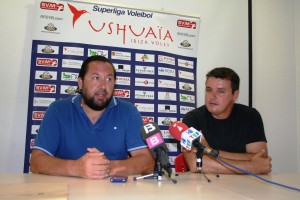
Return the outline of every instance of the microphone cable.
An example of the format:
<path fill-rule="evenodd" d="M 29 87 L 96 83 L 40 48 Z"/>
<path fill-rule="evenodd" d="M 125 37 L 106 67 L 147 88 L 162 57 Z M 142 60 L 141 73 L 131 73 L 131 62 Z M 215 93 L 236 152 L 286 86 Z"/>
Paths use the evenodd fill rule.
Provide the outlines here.
<path fill-rule="evenodd" d="M 293 190 L 300 192 L 300 189 L 298 188 L 289 186 L 275 182 L 268 180 L 259 176 L 255 174 L 245 170 L 237 167 L 223 160 L 218 156 L 214 158 L 218 159 L 217 160 L 224 164 L 228 166 L 246 174 L 253 176 L 265 182 L 275 185 L 285 188 Z"/>

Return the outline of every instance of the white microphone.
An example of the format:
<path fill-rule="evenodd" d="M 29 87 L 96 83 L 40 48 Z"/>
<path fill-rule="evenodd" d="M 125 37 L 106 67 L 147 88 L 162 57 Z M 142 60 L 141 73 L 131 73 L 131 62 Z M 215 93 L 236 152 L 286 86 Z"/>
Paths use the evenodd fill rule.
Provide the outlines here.
<path fill-rule="evenodd" d="M 169 130 L 170 134 L 177 140 L 180 141 L 181 146 L 188 150 L 191 150 L 193 146 L 201 149 L 206 153 L 216 158 L 218 156 L 219 152 L 219 151 L 214 149 L 210 149 L 204 146 L 201 142 L 202 136 L 202 132 L 197 130 L 196 129 L 192 127 L 190 128 L 185 124 L 183 122 L 177 121 L 175 122 L 174 122 L 170 125 Z"/>

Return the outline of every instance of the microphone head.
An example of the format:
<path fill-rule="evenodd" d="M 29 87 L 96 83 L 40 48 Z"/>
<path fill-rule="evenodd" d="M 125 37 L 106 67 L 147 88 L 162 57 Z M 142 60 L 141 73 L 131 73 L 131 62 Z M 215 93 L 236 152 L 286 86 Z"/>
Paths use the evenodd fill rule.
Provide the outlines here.
<path fill-rule="evenodd" d="M 160 129 L 156 123 L 154 122 L 150 122 L 146 124 L 141 128 L 141 133 L 142 137 L 146 143 L 148 147 L 154 155 L 155 159 L 156 157 L 155 149 L 162 147 L 166 151 L 168 151 L 166 144 L 164 142 Z"/>
<path fill-rule="evenodd" d="M 176 140 L 181 141 L 182 133 L 188 129 L 188 126 L 182 122 L 180 121 L 176 121 L 174 122 L 170 125 L 169 130 L 170 133 Z"/>

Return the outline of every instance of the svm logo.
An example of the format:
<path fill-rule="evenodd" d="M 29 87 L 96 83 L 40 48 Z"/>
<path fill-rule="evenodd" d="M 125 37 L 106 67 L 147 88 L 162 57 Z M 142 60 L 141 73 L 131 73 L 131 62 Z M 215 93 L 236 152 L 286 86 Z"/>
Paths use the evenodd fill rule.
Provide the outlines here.
<path fill-rule="evenodd" d="M 40 8 L 43 9 L 49 10 L 62 11 L 64 10 L 64 4 L 59 4 L 51 2 L 41 2 L 40 4 Z"/>
<path fill-rule="evenodd" d="M 196 29 L 196 22 L 189 21 L 185 20 L 177 20 L 177 26 L 180 27 L 194 29 Z"/>

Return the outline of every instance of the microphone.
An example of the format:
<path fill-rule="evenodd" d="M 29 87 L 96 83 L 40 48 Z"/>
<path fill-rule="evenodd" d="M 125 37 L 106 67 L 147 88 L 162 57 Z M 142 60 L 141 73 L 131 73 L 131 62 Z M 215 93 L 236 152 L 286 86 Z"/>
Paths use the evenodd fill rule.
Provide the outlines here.
<path fill-rule="evenodd" d="M 170 134 L 177 140 L 180 141 L 181 146 L 188 150 L 191 150 L 193 146 L 197 148 L 199 151 L 199 148 L 206 153 L 216 158 L 217 156 L 218 158 L 219 151 L 214 149 L 211 149 L 206 147 L 202 144 L 201 143 L 202 136 L 202 132 L 197 130 L 194 128 L 193 127 L 189 128 L 187 125 L 180 121 L 175 121 L 177 122 L 174 122 L 170 125 L 169 130 Z"/>
<path fill-rule="evenodd" d="M 146 124 L 141 128 L 141 134 L 147 145 L 151 151 L 155 159 L 158 159 L 161 165 L 167 172 L 169 177 L 171 177 L 172 170 L 168 155 L 167 154 L 168 149 L 166 145 L 163 140 L 161 132 L 158 126 L 155 122 L 150 122 Z"/>

